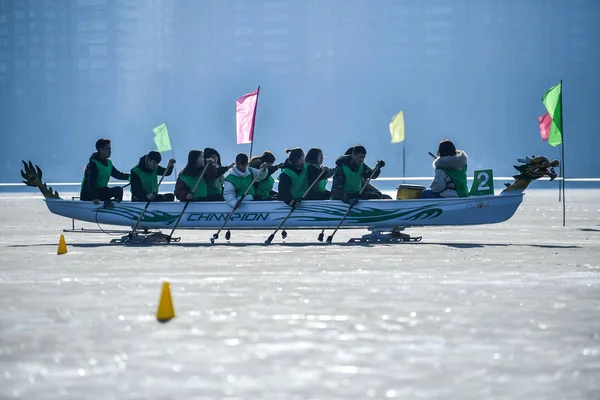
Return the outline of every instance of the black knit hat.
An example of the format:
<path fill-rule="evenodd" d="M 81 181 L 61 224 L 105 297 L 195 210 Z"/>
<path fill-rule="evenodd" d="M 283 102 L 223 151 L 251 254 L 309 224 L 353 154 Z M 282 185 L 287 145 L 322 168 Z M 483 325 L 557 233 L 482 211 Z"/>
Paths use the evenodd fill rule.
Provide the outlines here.
<path fill-rule="evenodd" d="M 161 162 L 162 158 L 161 154 L 157 151 L 150 151 L 147 156 L 147 159 L 151 161 L 155 161 L 159 163 Z"/>
<path fill-rule="evenodd" d="M 274 163 L 276 159 L 274 155 L 271 151 L 267 150 L 263 152 L 263 153 L 260 157 L 261 161 L 267 163 Z"/>

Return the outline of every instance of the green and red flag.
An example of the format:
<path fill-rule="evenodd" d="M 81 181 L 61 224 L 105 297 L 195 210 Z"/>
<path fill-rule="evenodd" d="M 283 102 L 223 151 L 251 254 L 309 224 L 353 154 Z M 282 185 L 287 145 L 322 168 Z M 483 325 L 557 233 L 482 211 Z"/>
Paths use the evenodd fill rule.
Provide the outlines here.
<path fill-rule="evenodd" d="M 555 147 L 562 143 L 562 129 L 563 131 L 562 122 L 562 80 L 561 82 L 549 89 L 542 97 L 542 101 L 546 109 L 551 120 L 550 130 L 548 136 L 548 143 Z M 542 121 L 540 121 L 540 130 L 541 126 Z M 543 122 L 547 123 L 547 119 Z M 542 137 L 544 136 L 542 132 Z"/>

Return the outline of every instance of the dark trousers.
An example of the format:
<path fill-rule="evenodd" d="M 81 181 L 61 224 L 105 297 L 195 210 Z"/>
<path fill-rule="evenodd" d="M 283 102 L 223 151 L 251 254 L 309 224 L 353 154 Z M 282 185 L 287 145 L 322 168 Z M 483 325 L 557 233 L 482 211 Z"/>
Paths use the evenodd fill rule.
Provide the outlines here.
<path fill-rule="evenodd" d="M 224 198 L 222 194 L 212 194 L 214 195 L 210 195 L 205 198 L 204 198 L 200 201 L 224 201 Z"/>
<path fill-rule="evenodd" d="M 174 201 L 175 197 L 173 193 L 167 193 L 165 194 L 156 194 L 152 202 L 169 202 Z M 139 199 L 132 197 L 132 201 L 137 202 L 144 202 L 148 200 L 146 199 Z"/>
<path fill-rule="evenodd" d="M 325 192 L 311 192 L 307 195 L 306 200 L 329 200 L 331 197 L 331 192 L 327 190 L 323 191 Z"/>
<path fill-rule="evenodd" d="M 422 197 L 423 199 L 430 198 L 442 198 L 442 196 L 440 194 L 429 189 L 427 189 L 422 192 Z"/>
<path fill-rule="evenodd" d="M 118 201 L 122 201 L 123 195 L 123 188 L 119 186 L 114 187 L 102 187 L 97 190 L 97 199 L 104 201 L 110 200 L 114 198 L 114 199 Z"/>

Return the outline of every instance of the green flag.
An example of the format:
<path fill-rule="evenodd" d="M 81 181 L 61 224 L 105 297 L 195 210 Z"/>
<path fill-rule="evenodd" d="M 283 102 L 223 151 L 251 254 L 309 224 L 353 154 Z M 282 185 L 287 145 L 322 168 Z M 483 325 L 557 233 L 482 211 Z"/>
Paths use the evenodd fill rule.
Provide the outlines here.
<path fill-rule="evenodd" d="M 163 123 L 153 129 L 155 135 L 154 140 L 158 151 L 161 152 L 172 150 L 172 148 L 170 140 L 166 123 Z"/>
<path fill-rule="evenodd" d="M 393 116 L 389 126 L 391 137 L 391 143 L 397 143 L 405 141 L 405 137 L 404 116 L 403 111 L 400 112 Z"/>
<path fill-rule="evenodd" d="M 542 97 L 542 101 L 552 120 L 548 141 L 549 144 L 555 147 L 562 143 L 562 80 L 561 82 L 549 89 Z"/>

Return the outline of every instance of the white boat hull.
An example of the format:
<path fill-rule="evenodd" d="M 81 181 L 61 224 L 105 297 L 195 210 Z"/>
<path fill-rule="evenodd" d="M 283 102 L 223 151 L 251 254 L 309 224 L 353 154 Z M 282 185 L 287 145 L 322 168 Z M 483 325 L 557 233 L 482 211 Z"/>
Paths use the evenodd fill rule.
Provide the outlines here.
<path fill-rule="evenodd" d="M 498 223 L 505 221 L 512 217 L 522 201 L 523 194 L 520 190 L 500 195 L 478 196 L 462 198 L 405 200 L 362 200 L 353 208 L 341 228 L 367 228 L 373 230 L 383 230 L 400 227 L 456 225 L 472 225 Z M 115 203 L 114 208 L 108 209 L 90 202 L 47 198 L 46 203 L 51 212 L 58 215 L 83 221 L 130 227 L 134 226 L 145 206 L 143 202 L 127 202 Z M 288 214 L 291 208 L 281 201 L 253 201 L 242 203 L 227 224 L 226 229 L 275 229 Z M 335 227 L 348 209 L 348 205 L 336 200 L 304 201 L 285 223 L 286 228 L 306 229 Z M 177 229 L 219 229 L 231 211 L 231 207 L 223 202 L 191 202 L 187 208 L 179 224 Z M 139 228 L 172 228 L 184 206 L 182 202 L 151 203 L 139 224 Z"/>

